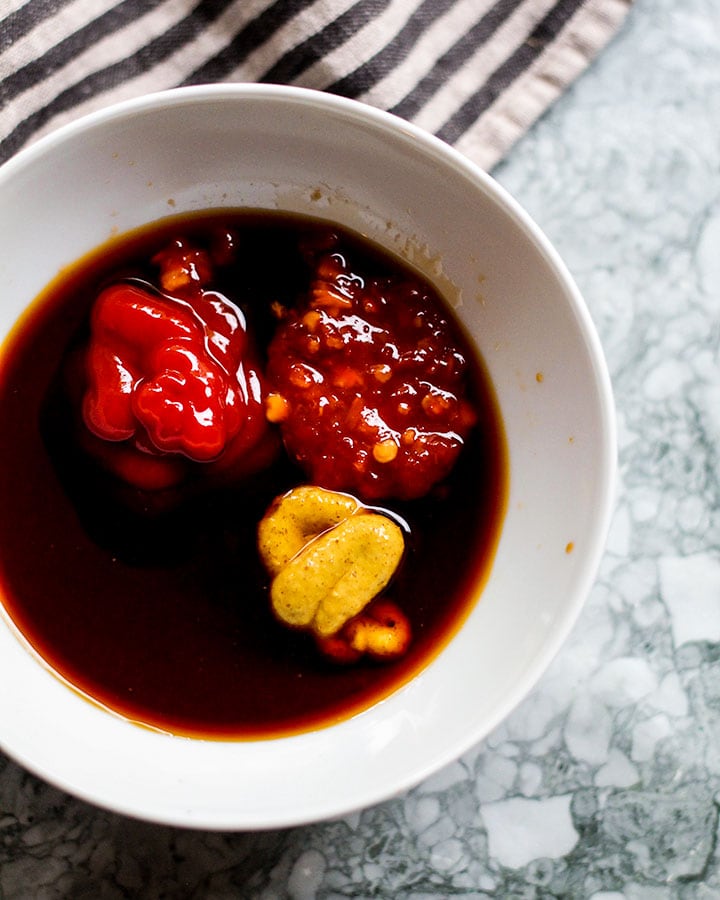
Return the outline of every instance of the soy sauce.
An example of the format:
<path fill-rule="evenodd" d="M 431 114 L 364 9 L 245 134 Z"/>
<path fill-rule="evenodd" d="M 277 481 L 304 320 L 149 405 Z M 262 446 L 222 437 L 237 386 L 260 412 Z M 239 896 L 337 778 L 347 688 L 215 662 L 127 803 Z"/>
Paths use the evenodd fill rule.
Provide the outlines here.
<path fill-rule="evenodd" d="M 270 737 L 316 729 L 356 713 L 398 689 L 440 652 L 472 607 L 493 558 L 507 497 L 507 465 L 501 419 L 485 367 L 472 351 L 472 397 L 480 418 L 448 480 L 420 501 L 384 504 L 411 526 L 407 556 L 392 589 L 392 598 L 410 618 L 414 636 L 409 654 L 393 664 L 366 662 L 344 667 L 321 658 L 311 638 L 278 625 L 269 610 L 268 579 L 256 552 L 256 525 L 274 497 L 305 479 L 285 456 L 250 481 L 162 500 L 123 490 L 81 453 L 74 433 L 71 381 L 73 352 L 85 340 L 89 310 L 100 288 L 120 276 L 149 277 L 149 259 L 179 233 L 203 242 L 220 228 L 235 232 L 240 252 L 219 287 L 245 310 L 251 330 L 262 348 L 273 333 L 272 303 L 300 296 L 308 284 L 298 247 L 305 234 L 326 225 L 288 214 L 226 211 L 165 220 L 113 241 L 73 265 L 51 284 L 17 326 L 0 354 L 0 595 L 6 610 L 23 635 L 52 669 L 89 698 L 134 721 L 178 735 L 240 739 Z M 378 271 L 397 273 L 404 265 L 353 234 L 341 232 L 343 245 Z"/>

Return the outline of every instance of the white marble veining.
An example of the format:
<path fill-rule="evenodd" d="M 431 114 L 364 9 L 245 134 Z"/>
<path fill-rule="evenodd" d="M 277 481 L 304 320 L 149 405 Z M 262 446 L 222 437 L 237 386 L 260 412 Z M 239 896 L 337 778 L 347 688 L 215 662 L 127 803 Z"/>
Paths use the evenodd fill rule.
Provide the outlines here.
<path fill-rule="evenodd" d="M 716 0 L 637 0 L 624 30 L 586 74 L 516 148 L 495 173 L 546 230 L 574 273 L 600 332 L 615 388 L 620 428 L 620 480 L 617 509 L 597 584 L 569 641 L 530 697 L 483 743 L 412 791 L 343 820 L 282 832 L 224 835 L 157 827 L 90 808 L 44 784 L 0 756 L 0 900 L 102 900 L 174 898 L 292 900 L 391 897 L 405 900 L 587 898 L 591 900 L 680 900 L 720 898 L 720 851 L 717 840 L 720 781 L 720 12 Z"/>

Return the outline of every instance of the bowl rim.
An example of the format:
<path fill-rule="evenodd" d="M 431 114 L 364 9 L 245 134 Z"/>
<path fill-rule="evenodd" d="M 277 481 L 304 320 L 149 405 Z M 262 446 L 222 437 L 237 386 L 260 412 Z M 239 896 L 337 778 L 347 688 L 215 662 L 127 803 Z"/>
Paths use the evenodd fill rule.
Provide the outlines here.
<path fill-rule="evenodd" d="M 521 205 L 490 175 L 450 145 L 417 126 L 392 114 L 358 101 L 311 89 L 282 85 L 250 83 L 231 83 L 187 86 L 158 91 L 112 104 L 71 121 L 37 139 L 0 166 L 0 185 L 77 136 L 115 120 L 163 108 L 214 100 L 262 100 L 308 104 L 370 125 L 373 129 L 401 131 L 426 153 L 463 174 L 493 200 L 535 246 L 566 291 L 584 337 L 595 375 L 603 444 L 599 451 L 604 489 L 601 494 L 602 506 L 596 509 L 572 603 L 568 603 L 543 654 L 526 671 L 491 719 L 468 728 L 464 739 L 409 769 L 404 779 L 396 780 L 391 789 L 380 783 L 364 791 L 362 798 L 349 801 L 339 793 L 319 798 L 311 810 L 272 809 L 262 818 L 246 819 L 240 809 L 227 814 L 204 810 L 190 814 L 182 809 L 160 811 L 140 808 L 137 803 L 99 796 L 98 792 L 6 746 L 0 733 L 0 748 L 26 769 L 59 788 L 90 803 L 126 815 L 163 824 L 206 829 L 263 829 L 289 827 L 345 815 L 375 804 L 412 787 L 455 760 L 489 734 L 532 690 L 559 650 L 575 624 L 598 571 L 615 503 L 617 472 L 617 426 L 610 378 L 598 335 L 588 309 L 566 265 L 547 237 Z"/>

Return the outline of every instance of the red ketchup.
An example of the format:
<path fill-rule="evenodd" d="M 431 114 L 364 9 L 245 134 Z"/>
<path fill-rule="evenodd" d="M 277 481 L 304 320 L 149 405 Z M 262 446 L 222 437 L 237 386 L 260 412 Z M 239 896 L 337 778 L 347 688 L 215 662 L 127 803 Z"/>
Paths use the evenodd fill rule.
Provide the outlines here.
<path fill-rule="evenodd" d="M 92 310 L 90 339 L 85 355 L 86 387 L 82 403 L 83 421 L 96 440 L 88 439 L 88 447 L 104 466 L 131 486 L 150 491 L 166 489 L 182 481 L 200 464 L 211 474 L 228 473 L 234 478 L 244 477 L 272 459 L 274 444 L 265 416 L 263 381 L 249 341 L 242 312 L 222 294 L 205 288 L 212 274 L 212 261 L 207 254 L 177 241 L 157 256 L 164 292 L 136 279 L 115 283 L 101 291 Z"/>

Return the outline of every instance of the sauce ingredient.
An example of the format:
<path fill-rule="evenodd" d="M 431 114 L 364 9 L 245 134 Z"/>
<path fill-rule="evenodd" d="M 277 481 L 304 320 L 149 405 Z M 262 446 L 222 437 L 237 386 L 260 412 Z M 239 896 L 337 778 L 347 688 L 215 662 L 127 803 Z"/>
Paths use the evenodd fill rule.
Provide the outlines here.
<path fill-rule="evenodd" d="M 173 733 L 215 738 L 264 738 L 317 728 L 369 707 L 408 680 L 440 651 L 471 609 L 494 554 L 507 491 L 507 469 L 500 417 L 486 371 L 458 331 L 455 347 L 465 361 L 463 395 L 477 417 L 450 472 L 421 498 L 382 503 L 403 526 L 404 557 L 385 589 L 336 633 L 322 640 L 306 630 L 282 626 L 271 609 L 268 573 L 258 553 L 258 525 L 274 500 L 308 481 L 293 456 L 278 451 L 277 426 L 262 422 L 272 453 L 261 442 L 235 466 L 232 438 L 219 457 L 200 463 L 179 452 L 137 450 L 134 437 L 108 442 L 91 433 L 78 414 L 87 384 L 85 357 L 94 300 L 113 285 L 137 284 L 154 299 L 214 290 L 241 311 L 260 378 L 274 334 L 307 300 L 323 252 L 341 253 L 368 283 L 420 284 L 420 293 L 442 311 L 445 307 L 416 274 L 356 236 L 298 216 L 224 210 L 155 224 L 107 244 L 63 273 L 30 310 L 0 353 L 0 420 L 13 424 L 0 432 L 0 586 L 4 609 L 37 652 L 72 685 L 121 715 Z M 131 477 L 141 454 L 161 468 L 178 467 L 167 490 L 141 490 L 118 472 L 114 453 L 127 452 Z M 413 638 L 391 665 L 377 664 L 384 647 L 401 647 L 407 635 Z M 254 464 L 252 478 L 237 478 L 263 446 L 264 462 Z M 341 667 L 333 661 L 347 655 L 358 661 Z M 203 282 L 209 262 L 213 281 Z M 288 314 L 277 319 L 278 302 Z M 271 390 L 285 395 L 279 381 Z"/>
<path fill-rule="evenodd" d="M 361 509 L 359 502 L 352 496 L 303 484 L 275 499 L 258 525 L 258 544 L 263 561 L 271 576 L 276 576 L 308 544 L 319 535 L 338 525 Z"/>
<path fill-rule="evenodd" d="M 301 486 L 278 498 L 269 509 L 259 526 L 259 551 L 272 577 L 270 596 L 273 609 L 279 620 L 290 627 L 307 629 L 320 639 L 336 634 L 386 588 L 400 563 L 404 552 L 404 539 L 400 527 L 388 517 L 363 507 L 352 498 L 312 486 Z"/>
<path fill-rule="evenodd" d="M 346 491 L 366 500 L 393 498 L 410 499 L 422 497 L 449 474 L 477 417 L 466 395 L 467 358 L 455 327 L 430 286 L 408 271 L 379 277 L 363 274 L 339 244 L 338 235 L 325 235 L 319 245 L 306 244 L 306 251 L 313 269 L 311 287 L 299 305 L 278 310 L 280 322 L 268 349 L 269 417 L 280 424 L 286 448 L 312 483 L 334 490 Z"/>
<path fill-rule="evenodd" d="M 82 403 L 83 421 L 94 436 L 120 446 L 95 445 L 96 453 L 125 481 L 144 490 L 163 489 L 182 479 L 186 469 L 178 464 L 177 455 L 196 463 L 208 463 L 227 453 L 236 467 L 267 437 L 262 378 L 251 348 L 242 311 L 219 292 L 204 288 L 214 277 L 210 255 L 178 239 L 153 258 L 161 265 L 160 281 L 163 287 L 175 291 L 173 295 L 160 293 L 154 286 L 139 280 L 119 282 L 104 288 L 93 305 L 86 361 L 87 383 Z"/>
<path fill-rule="evenodd" d="M 336 633 L 324 638 L 318 638 L 318 646 L 325 655 L 339 663 L 355 663 L 365 654 L 377 660 L 395 660 L 405 654 L 410 646 L 412 631 L 409 620 L 395 603 L 383 598 L 373 602 L 360 613 L 351 619 Z"/>

